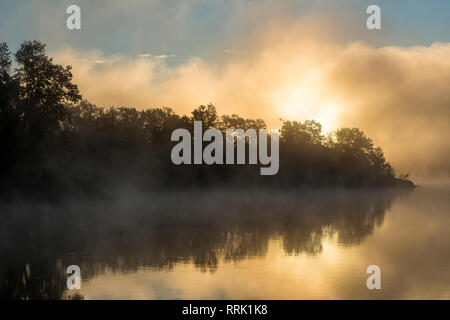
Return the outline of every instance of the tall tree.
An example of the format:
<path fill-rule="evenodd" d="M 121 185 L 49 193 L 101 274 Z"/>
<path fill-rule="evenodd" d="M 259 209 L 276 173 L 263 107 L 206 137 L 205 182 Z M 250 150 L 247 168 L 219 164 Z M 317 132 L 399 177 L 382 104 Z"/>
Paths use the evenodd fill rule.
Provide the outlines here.
<path fill-rule="evenodd" d="M 45 52 L 45 45 L 37 41 L 25 41 L 14 55 L 18 65 L 15 76 L 19 85 L 19 109 L 23 118 L 26 133 L 37 138 L 43 138 L 56 130 L 62 121 L 66 120 L 68 115 L 67 104 L 76 103 L 81 99 L 77 85 L 72 83 L 72 75 L 70 66 L 65 67 L 53 63 L 52 59 L 47 56 Z"/>

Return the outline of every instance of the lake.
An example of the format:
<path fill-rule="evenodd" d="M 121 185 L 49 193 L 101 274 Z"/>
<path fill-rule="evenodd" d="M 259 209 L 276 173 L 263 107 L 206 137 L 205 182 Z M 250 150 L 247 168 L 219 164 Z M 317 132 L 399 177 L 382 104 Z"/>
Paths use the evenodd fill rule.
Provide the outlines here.
<path fill-rule="evenodd" d="M 125 192 L 115 199 L 91 201 L 66 201 L 58 203 L 20 201 L 14 204 L 0 204 L 0 299 L 450 299 L 450 188 L 446 186 L 424 186 L 413 190 L 340 190 L 238 191 L 219 190 L 142 194 Z M 377 264 L 381 270 L 381 290 L 369 290 L 366 286 L 366 268 Z M 78 265 L 81 270 L 81 290 L 67 290 L 68 265 Z"/>

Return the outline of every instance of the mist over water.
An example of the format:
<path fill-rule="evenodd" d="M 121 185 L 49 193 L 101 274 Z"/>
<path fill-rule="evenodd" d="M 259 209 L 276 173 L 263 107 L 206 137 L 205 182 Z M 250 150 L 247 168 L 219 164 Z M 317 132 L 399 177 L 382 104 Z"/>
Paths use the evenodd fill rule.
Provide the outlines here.
<path fill-rule="evenodd" d="M 220 190 L 145 194 L 125 194 L 112 200 L 21 203 L 1 205 L 0 228 L 0 298 L 45 298 L 139 298 L 244 298 L 288 299 L 305 298 L 449 298 L 449 228 L 450 188 L 424 187 L 412 191 L 390 190 L 302 190 L 277 192 Z M 380 265 L 382 272 L 382 291 L 374 292 L 366 288 L 366 267 L 372 264 Z M 66 290 L 66 268 L 71 264 L 80 265 L 83 282 L 81 290 Z"/>
<path fill-rule="evenodd" d="M 450 1 L 377 1 L 296 0 L 222 1 L 100 0 L 40 1 L 2 1 L 0 12 L 0 300 L 199 299 L 198 304 L 212 305 L 207 299 L 370 299 L 450 299 L 450 32 Z M 81 271 L 81 288 L 72 289 L 68 269 Z M 376 289 L 370 287 L 368 270 L 381 270 Z M 165 312 L 178 310 L 157 303 Z M 372 19 L 377 23 L 376 30 L 369 27 Z"/>

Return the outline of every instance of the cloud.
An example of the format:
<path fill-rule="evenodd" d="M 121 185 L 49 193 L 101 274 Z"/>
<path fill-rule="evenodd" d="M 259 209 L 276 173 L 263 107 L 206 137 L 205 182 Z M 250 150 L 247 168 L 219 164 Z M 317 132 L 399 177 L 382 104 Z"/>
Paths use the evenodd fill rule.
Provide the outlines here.
<path fill-rule="evenodd" d="M 387 156 L 400 173 L 410 172 L 413 178 L 450 178 L 449 152 L 450 148 L 449 135 L 450 92 L 447 87 L 450 82 L 450 43 L 436 43 L 430 46 L 405 47 L 391 46 L 377 48 L 361 42 L 336 43 L 322 21 L 305 21 L 288 24 L 283 21 L 275 21 L 258 34 L 254 34 L 251 38 L 236 39 L 237 45 L 246 39 L 246 54 L 229 54 L 225 52 L 210 61 L 195 56 L 175 66 L 166 61 L 175 55 L 142 53 L 135 58 L 123 55 L 106 56 L 100 51 L 79 51 L 68 48 L 51 53 L 59 63 L 72 65 L 75 80 L 79 85 L 84 97 L 101 106 L 122 105 L 140 108 L 167 106 L 182 114 L 190 113 L 193 108 L 201 104 L 214 103 L 220 113 L 236 113 L 245 117 L 262 118 L 273 128 L 280 126 L 279 118 L 302 120 L 317 119 L 329 130 L 342 126 L 355 126 L 360 128 L 385 150 Z M 100 67 L 94 61 L 106 61 Z"/>
<path fill-rule="evenodd" d="M 450 142 L 447 138 L 450 133 L 450 92 L 447 87 L 450 82 L 450 43 L 436 43 L 428 47 L 385 47 L 377 49 L 361 44 L 353 44 L 341 51 L 333 65 L 328 72 L 326 82 L 331 84 L 332 91 L 340 99 L 346 102 L 346 108 L 340 120 L 341 124 L 361 127 L 383 147 L 394 164 L 403 171 L 409 171 L 418 178 L 448 179 L 450 175 Z"/>
<path fill-rule="evenodd" d="M 174 58 L 177 56 L 174 54 L 169 54 L 153 55 L 149 53 L 144 53 L 146 54 L 139 54 L 138 57 L 141 58 L 148 59 L 146 58 L 155 59 L 165 59 Z"/>

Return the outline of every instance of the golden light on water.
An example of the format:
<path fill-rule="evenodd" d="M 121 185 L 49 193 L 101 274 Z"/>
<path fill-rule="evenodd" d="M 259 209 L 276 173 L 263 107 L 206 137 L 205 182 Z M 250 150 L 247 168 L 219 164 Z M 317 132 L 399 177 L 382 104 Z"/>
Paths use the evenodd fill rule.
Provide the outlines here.
<path fill-rule="evenodd" d="M 290 251 L 289 239 L 281 235 L 275 235 L 268 240 L 264 250 L 258 255 L 248 255 L 236 260 L 220 258 L 214 267 L 206 268 L 196 265 L 194 260 L 182 260 L 169 266 L 158 268 L 143 265 L 131 272 L 108 269 L 83 282 L 82 293 L 85 299 L 117 299 L 121 298 L 142 299 L 342 299 L 356 299 L 427 298 L 448 299 L 450 293 L 447 284 L 448 259 L 443 259 L 448 251 L 448 241 L 435 242 L 435 237 L 449 235 L 448 224 L 436 222 L 445 220 L 447 216 L 448 200 L 448 191 L 440 191 L 430 188 L 423 188 L 412 195 L 398 198 L 391 208 L 381 216 L 374 230 L 361 238 L 361 242 L 353 243 L 347 241 L 349 234 L 359 233 L 348 219 L 348 229 L 342 225 L 340 235 L 328 227 L 324 227 L 322 237 L 317 238 L 311 234 L 310 251 Z M 382 270 L 382 290 L 368 290 L 366 286 L 367 266 L 377 264 Z M 429 207 L 430 197 L 434 198 L 435 206 L 426 216 L 422 213 Z M 360 237 L 365 233 L 359 230 Z"/>
<path fill-rule="evenodd" d="M 288 255 L 284 253 L 281 239 L 272 239 L 268 244 L 267 253 L 262 257 L 253 257 L 234 263 L 221 261 L 217 270 L 213 272 L 202 272 L 190 262 L 177 264 L 170 270 L 153 270 L 143 268 L 135 273 L 116 274 L 112 272 L 107 272 L 84 283 L 83 293 L 86 299 L 110 298 L 157 299 L 163 296 L 172 298 L 193 299 L 208 299 L 216 295 L 224 294 L 224 298 L 243 298 L 250 297 L 254 298 L 273 297 L 277 299 L 312 298 L 329 298 L 338 297 L 335 286 L 343 282 L 342 263 L 349 257 L 348 250 L 341 251 L 332 240 L 324 241 L 322 254 L 316 256 L 296 255 Z M 363 282 L 364 273 L 360 272 L 352 282 L 357 281 Z M 357 263 L 354 259 L 346 264 Z M 317 268 L 319 262 L 323 267 Z M 249 281 L 243 282 L 242 277 Z"/>

